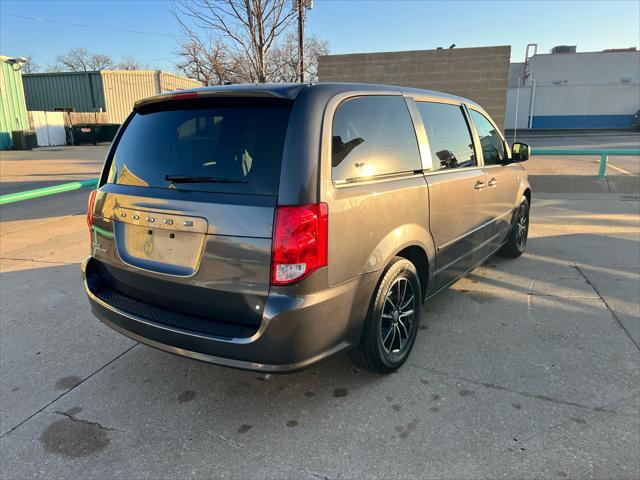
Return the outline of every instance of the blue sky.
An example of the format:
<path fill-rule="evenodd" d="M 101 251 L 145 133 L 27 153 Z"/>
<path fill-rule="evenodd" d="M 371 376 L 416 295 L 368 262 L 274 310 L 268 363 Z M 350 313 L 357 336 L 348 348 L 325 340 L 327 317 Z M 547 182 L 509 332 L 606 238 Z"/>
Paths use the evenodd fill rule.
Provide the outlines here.
<path fill-rule="evenodd" d="M 315 9 L 308 14 L 308 30 L 329 41 L 331 53 L 344 53 L 437 48 L 455 43 L 459 47 L 498 45 L 512 45 L 512 61 L 522 61 L 527 43 L 539 43 L 539 52 L 548 52 L 551 47 L 562 44 L 578 45 L 578 51 L 596 51 L 608 48 L 638 47 L 640 40 L 640 4 L 637 0 L 623 1 L 528 1 L 328 0 L 315 0 Z M 132 56 L 151 68 L 173 70 L 174 52 L 180 37 L 177 25 L 169 10 L 170 1 L 100 1 L 96 0 L 54 1 L 0 0 L 0 53 L 13 56 L 34 55 L 34 61 L 42 66 L 52 63 L 56 55 L 81 46 L 93 52 L 108 54 L 116 60 L 126 56 Z M 146 33 L 123 32 L 112 29 L 133 30 Z M 36 20 L 12 16 L 37 17 Z"/>

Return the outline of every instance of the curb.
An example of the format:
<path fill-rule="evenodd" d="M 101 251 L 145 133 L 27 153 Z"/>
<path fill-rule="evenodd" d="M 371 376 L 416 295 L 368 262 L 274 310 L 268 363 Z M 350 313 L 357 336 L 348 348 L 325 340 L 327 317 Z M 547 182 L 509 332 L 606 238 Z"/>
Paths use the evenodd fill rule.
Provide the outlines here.
<path fill-rule="evenodd" d="M 0 196 L 0 205 L 36 198 L 79 189 L 86 187 L 95 187 L 98 182 L 98 178 L 90 179 L 67 183 L 46 187 L 3 195 Z"/>

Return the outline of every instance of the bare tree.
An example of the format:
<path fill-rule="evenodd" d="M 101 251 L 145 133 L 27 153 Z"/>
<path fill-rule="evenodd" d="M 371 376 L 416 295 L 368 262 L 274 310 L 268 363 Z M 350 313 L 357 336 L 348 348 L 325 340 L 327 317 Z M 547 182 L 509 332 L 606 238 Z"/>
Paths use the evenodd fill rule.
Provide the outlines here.
<path fill-rule="evenodd" d="M 270 64 L 271 70 L 268 76 L 270 82 L 296 82 L 300 78 L 299 69 L 299 63 L 298 40 L 295 33 L 290 32 L 283 43 L 275 48 L 270 59 Z M 328 42 L 320 39 L 313 35 L 309 35 L 305 40 L 304 51 L 304 67 L 305 79 L 309 81 L 317 81 L 317 73 L 318 57 L 329 54 L 329 49 Z"/>
<path fill-rule="evenodd" d="M 40 69 L 40 65 L 33 61 L 33 54 L 29 54 L 25 57 L 27 61 L 26 63 L 22 65 L 21 69 L 23 73 L 27 74 L 34 73 L 38 72 Z"/>
<path fill-rule="evenodd" d="M 176 67 L 188 77 L 198 80 L 206 86 L 215 85 L 220 85 L 234 80 L 235 76 L 233 72 L 234 66 L 234 60 L 228 53 L 227 47 L 221 42 L 215 42 L 210 40 L 205 44 L 197 35 L 191 35 L 189 40 L 180 45 L 176 55 L 180 58 L 176 63 Z"/>
<path fill-rule="evenodd" d="M 128 56 L 123 58 L 120 62 L 115 65 L 115 69 L 122 70 L 138 70 L 142 69 L 140 62 L 130 56 Z"/>
<path fill-rule="evenodd" d="M 174 15 L 188 39 L 187 43 L 194 41 L 194 36 L 198 39 L 203 36 L 203 32 L 220 36 L 228 50 L 229 58 L 233 59 L 233 68 L 242 70 L 244 79 L 254 79 L 262 84 L 268 80 L 269 72 L 269 59 L 279 39 L 292 23 L 297 12 L 290 8 L 291 0 L 179 0 L 174 9 Z"/>
<path fill-rule="evenodd" d="M 106 55 L 91 53 L 83 47 L 70 50 L 66 55 L 57 55 L 56 62 L 53 68 L 56 71 L 93 71 L 113 68 L 114 64 L 112 58 Z"/>

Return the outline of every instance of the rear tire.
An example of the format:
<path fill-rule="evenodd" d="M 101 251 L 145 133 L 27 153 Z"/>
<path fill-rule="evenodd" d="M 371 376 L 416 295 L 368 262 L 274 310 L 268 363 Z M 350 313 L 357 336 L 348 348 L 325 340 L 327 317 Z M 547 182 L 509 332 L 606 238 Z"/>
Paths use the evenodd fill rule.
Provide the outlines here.
<path fill-rule="evenodd" d="M 360 345 L 352 354 L 355 363 L 364 366 L 374 372 L 386 374 L 397 370 L 407 359 L 413 347 L 420 321 L 420 312 L 422 304 L 420 281 L 415 266 L 405 258 L 395 256 L 386 268 L 374 293 L 364 327 Z"/>
<path fill-rule="evenodd" d="M 506 243 L 502 246 L 498 252 L 499 255 L 510 258 L 516 258 L 524 253 L 528 237 L 529 223 L 529 214 L 530 206 L 527 197 L 523 195 L 519 206 L 516 212 L 516 218 L 510 232 Z"/>

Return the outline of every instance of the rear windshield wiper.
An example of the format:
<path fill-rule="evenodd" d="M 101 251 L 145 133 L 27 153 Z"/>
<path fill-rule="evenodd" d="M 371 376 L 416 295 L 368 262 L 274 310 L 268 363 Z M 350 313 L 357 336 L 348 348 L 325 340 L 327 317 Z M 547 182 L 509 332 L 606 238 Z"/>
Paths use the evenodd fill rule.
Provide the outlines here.
<path fill-rule="evenodd" d="M 165 180 L 172 182 L 179 183 L 230 183 L 247 184 L 248 182 L 244 180 L 223 178 L 218 177 L 202 176 L 194 176 L 172 175 L 165 175 Z"/>

